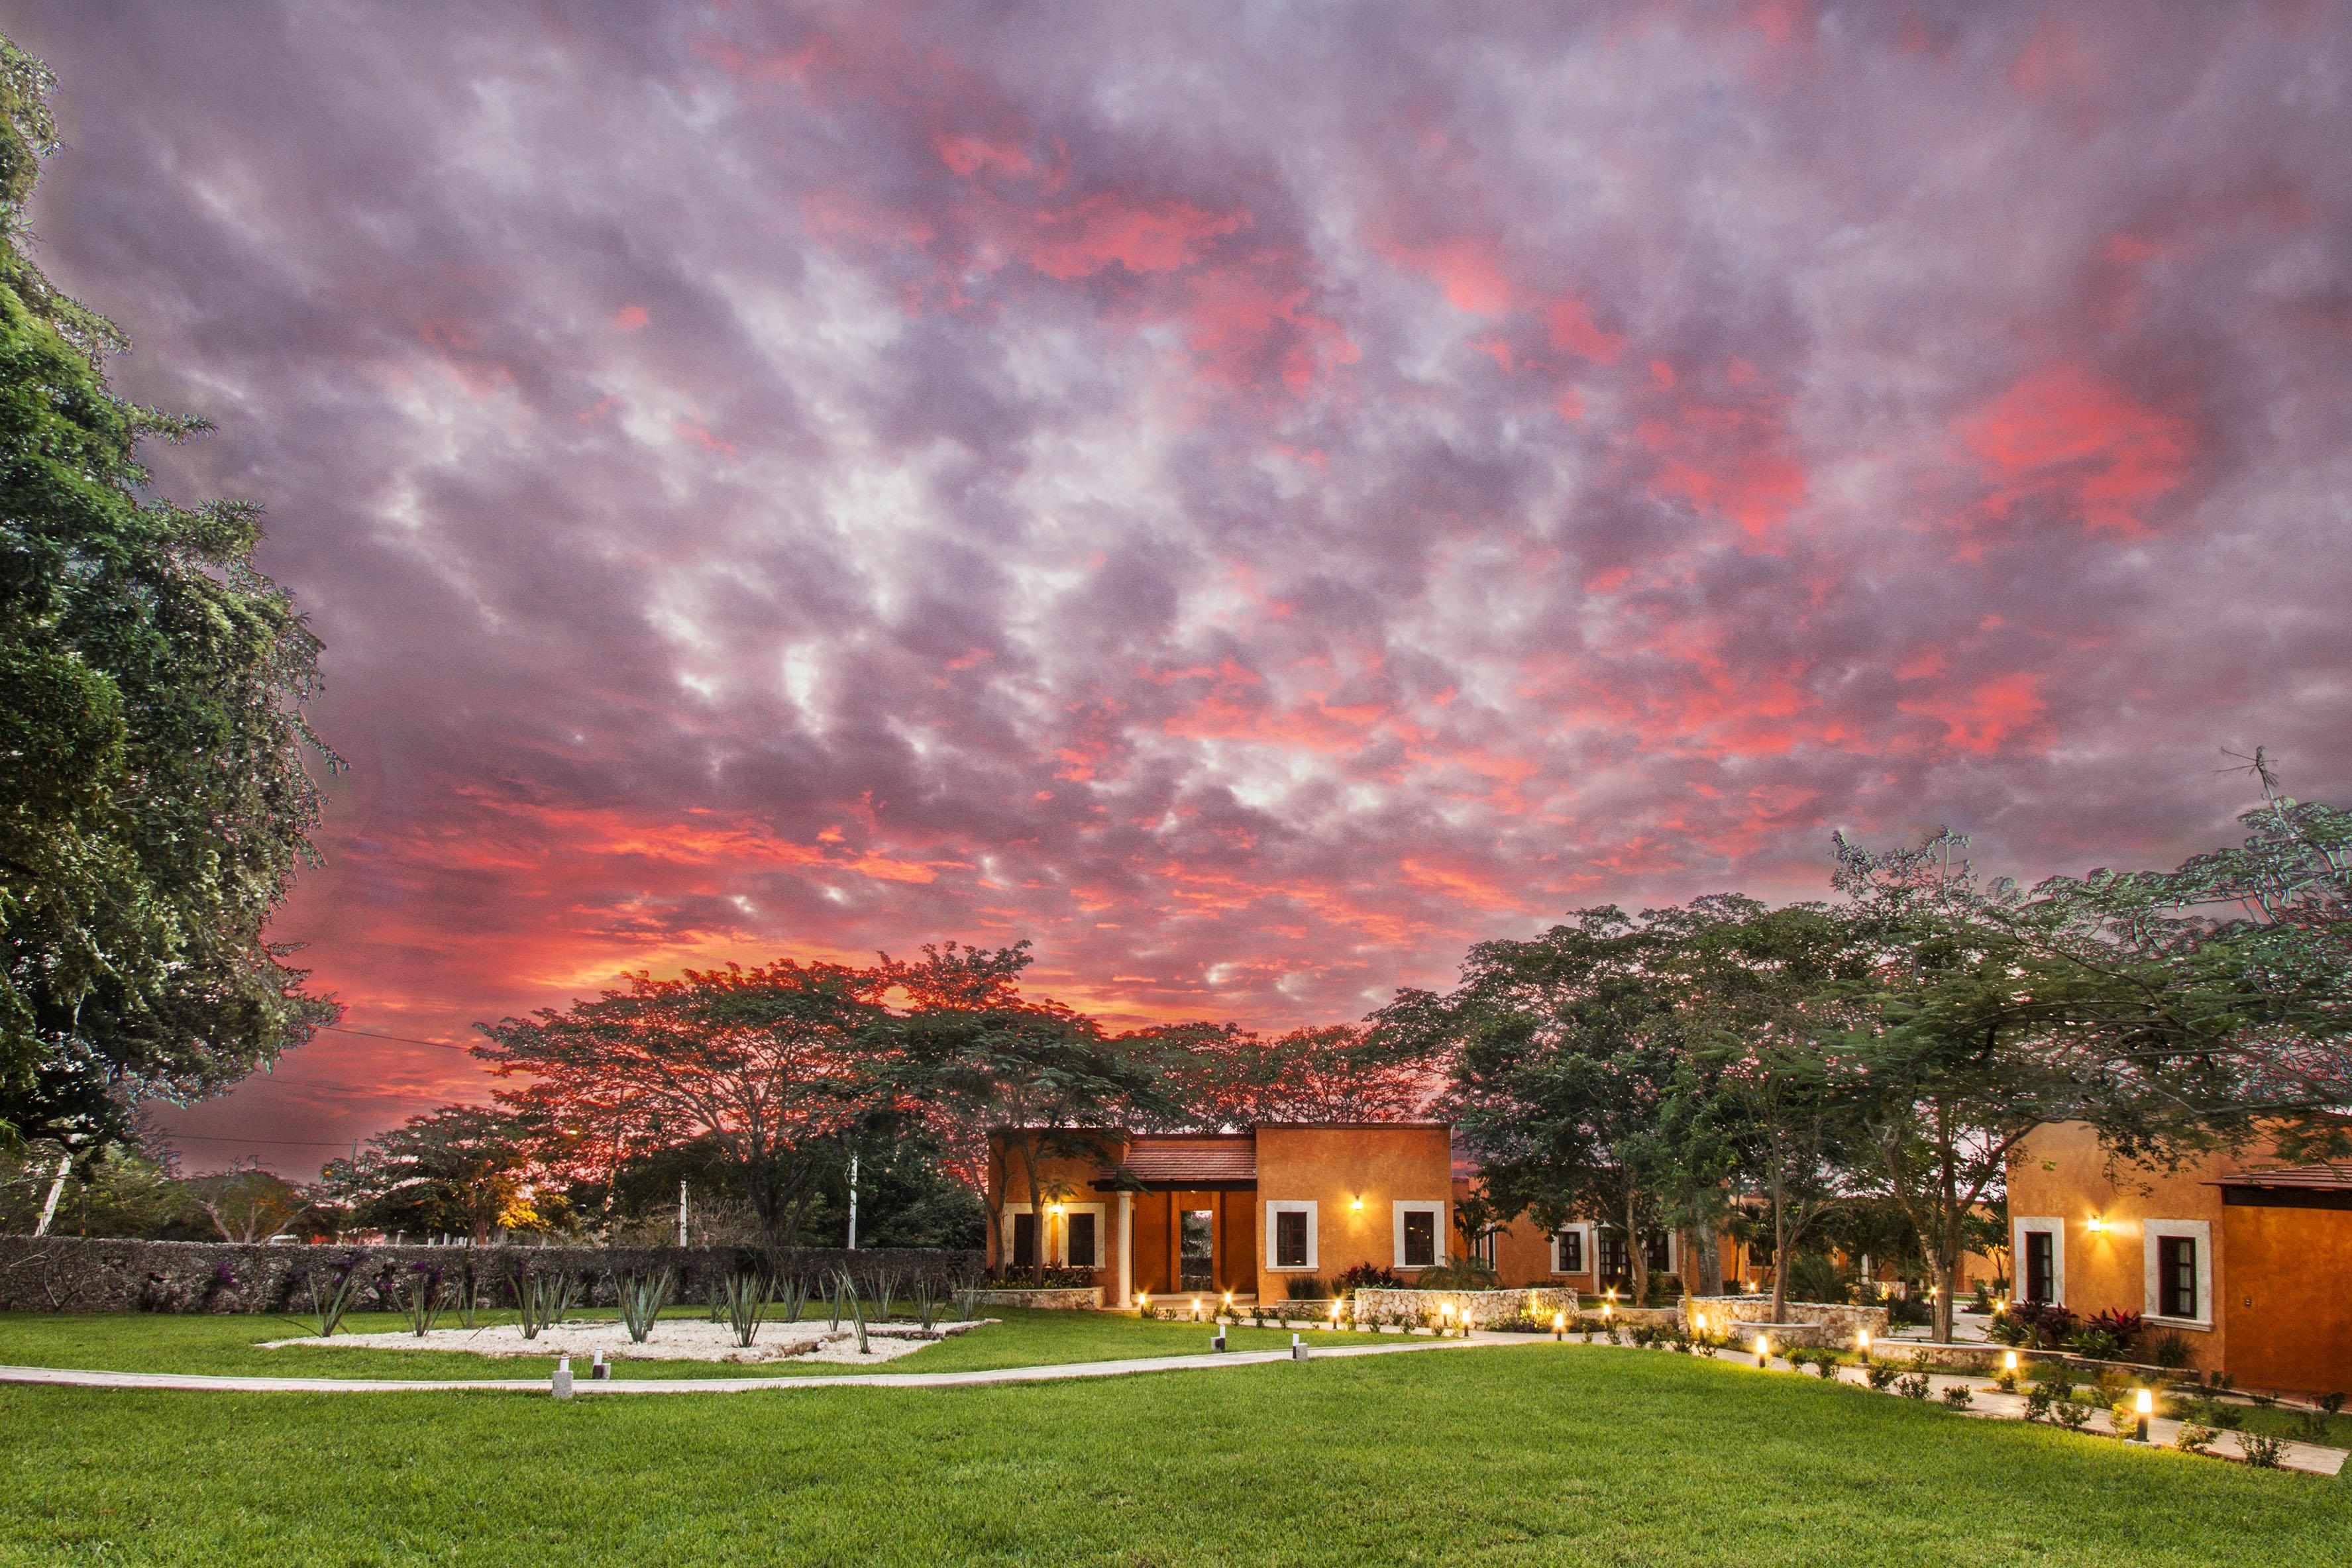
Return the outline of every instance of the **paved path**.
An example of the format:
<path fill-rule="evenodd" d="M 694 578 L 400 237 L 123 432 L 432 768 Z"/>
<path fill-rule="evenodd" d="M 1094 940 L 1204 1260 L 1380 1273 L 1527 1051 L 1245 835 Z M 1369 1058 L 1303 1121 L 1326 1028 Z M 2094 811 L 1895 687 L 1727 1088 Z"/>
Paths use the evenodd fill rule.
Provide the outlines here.
<path fill-rule="evenodd" d="M 1208 1370 L 1291 1360 L 1289 1350 L 1204 1354 L 956 1372 L 874 1373 L 798 1376 L 588 1379 L 583 1364 L 575 1363 L 575 1394 L 739 1393 L 810 1387 L 948 1387 L 1107 1377 L 1154 1372 Z M 0 1383 L 102 1388 L 324 1393 L 425 1391 L 489 1391 L 548 1393 L 549 1379 L 456 1380 L 384 1380 L 138 1373 L 0 1365 Z M 1371 1343 L 1307 1342 L 1313 1360 L 1538 1343 L 1538 1336 L 1479 1333 L 1469 1340 L 1422 1338 Z"/>

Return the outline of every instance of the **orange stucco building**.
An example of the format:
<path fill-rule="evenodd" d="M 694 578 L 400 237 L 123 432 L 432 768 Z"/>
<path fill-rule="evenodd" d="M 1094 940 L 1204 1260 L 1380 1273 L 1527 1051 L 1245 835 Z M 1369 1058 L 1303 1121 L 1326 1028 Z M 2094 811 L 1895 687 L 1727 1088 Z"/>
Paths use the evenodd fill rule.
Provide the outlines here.
<path fill-rule="evenodd" d="M 1233 1134 L 1097 1134 L 1098 1153 L 1049 1156 L 1038 1162 L 1043 1215 L 1021 1161 L 1002 1155 L 1007 1134 L 997 1134 L 1004 1200 L 989 1241 L 990 1265 L 1028 1264 L 1042 1240 L 1046 1263 L 1091 1270 L 1107 1305 L 1128 1306 L 1139 1295 L 1231 1291 L 1243 1298 L 1283 1300 L 1292 1278 L 1330 1279 L 1361 1263 L 1409 1276 L 1448 1260 L 1453 1228 L 1450 1130 L 1444 1124 L 1264 1124 Z"/>
<path fill-rule="evenodd" d="M 2082 1123 L 2042 1126 L 2021 1142 L 2011 1164 L 2009 1191 L 2015 1291 L 2021 1300 L 2053 1301 L 2085 1317 L 2109 1309 L 2142 1312 L 2152 1333 L 2179 1332 L 2200 1371 L 2226 1374 L 2242 1386 L 2305 1395 L 2352 1389 L 2352 1166 L 2284 1166 L 2256 1151 L 2214 1155 L 2174 1171 L 2126 1164 L 2111 1174 L 2094 1130 Z"/>

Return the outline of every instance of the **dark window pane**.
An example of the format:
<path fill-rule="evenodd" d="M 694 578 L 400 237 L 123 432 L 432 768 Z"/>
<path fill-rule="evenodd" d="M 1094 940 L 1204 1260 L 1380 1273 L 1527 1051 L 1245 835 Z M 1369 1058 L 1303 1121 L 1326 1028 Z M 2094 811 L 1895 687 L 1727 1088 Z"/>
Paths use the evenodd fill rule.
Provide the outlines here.
<path fill-rule="evenodd" d="M 1078 1267 L 1096 1267 L 1098 1263 L 1097 1246 L 1097 1217 L 1091 1213 L 1073 1213 L 1067 1218 L 1069 1264 Z"/>
<path fill-rule="evenodd" d="M 1557 1239 L 1559 1273 L 1580 1273 L 1583 1271 L 1583 1237 L 1581 1231 L 1562 1232 Z"/>
<path fill-rule="evenodd" d="M 1669 1246 L 1667 1238 L 1662 1235 L 1648 1238 L 1645 1243 L 1645 1255 L 1646 1266 L 1652 1272 L 1665 1272 L 1669 1266 Z"/>
<path fill-rule="evenodd" d="M 1013 1218 L 1013 1263 L 1015 1267 L 1025 1268 L 1034 1267 L 1037 1261 L 1036 1229 L 1036 1218 L 1034 1214 L 1016 1214 Z"/>
<path fill-rule="evenodd" d="M 2052 1233 L 2045 1231 L 2026 1232 L 2026 1299 L 2032 1302 L 2047 1303 L 2054 1301 L 2054 1241 Z"/>
<path fill-rule="evenodd" d="M 2197 1314 L 2198 1281 L 2196 1243 L 2193 1238 L 2175 1237 L 2159 1239 L 2159 1309 L 2164 1315 L 2180 1318 L 2194 1318 Z"/>
<path fill-rule="evenodd" d="M 1276 1215 L 1276 1251 L 1277 1267 L 1304 1269 L 1308 1263 L 1307 1216 L 1299 1212 L 1281 1212 Z"/>
<path fill-rule="evenodd" d="M 1435 1216 L 1426 1211 L 1408 1212 L 1403 1218 L 1404 1268 L 1433 1267 L 1435 1260 Z"/>

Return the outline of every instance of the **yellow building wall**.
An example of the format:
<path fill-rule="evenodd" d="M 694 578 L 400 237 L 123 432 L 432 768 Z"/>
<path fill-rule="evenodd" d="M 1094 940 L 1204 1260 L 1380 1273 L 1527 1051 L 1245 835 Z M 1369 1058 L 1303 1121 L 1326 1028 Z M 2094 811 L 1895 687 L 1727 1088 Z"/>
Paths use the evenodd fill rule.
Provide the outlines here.
<path fill-rule="evenodd" d="M 1265 1249 L 1255 1241 L 1265 1233 L 1265 1203 L 1276 1200 L 1313 1200 L 1317 1205 L 1317 1277 L 1328 1281 L 1358 1263 L 1395 1269 L 1393 1203 L 1428 1200 L 1444 1205 L 1437 1218 L 1439 1243 L 1446 1259 L 1457 1255 L 1461 1242 L 1454 1233 L 1452 1162 L 1448 1128 L 1413 1125 L 1301 1127 L 1268 1125 L 1256 1128 L 1257 1189 L 1253 1219 L 1253 1259 L 1259 1301 L 1285 1300 L 1290 1273 L 1266 1268 Z"/>
<path fill-rule="evenodd" d="M 2310 1395 L 2352 1391 L 2352 1210 L 2240 1204 L 2223 1207 L 2231 1269 L 2220 1281 L 2224 1293 L 2219 1307 L 2229 1342 L 2228 1372 L 2243 1387 Z"/>
<path fill-rule="evenodd" d="M 2194 1365 L 2206 1372 L 2229 1370 L 2229 1319 L 2219 1308 L 2219 1294 L 2234 1273 L 2221 1192 L 2210 1180 L 2243 1168 L 2233 1157 L 2218 1155 L 2172 1172 L 2139 1166 L 2120 1166 L 2112 1180 L 2095 1130 L 2085 1123 L 2042 1125 L 2021 1141 L 2011 1158 L 2007 1184 L 2012 1238 L 2021 1218 L 2051 1218 L 2063 1222 L 2063 1305 L 2082 1317 L 2109 1310 L 2147 1312 L 2146 1222 L 2157 1219 L 2203 1221 L 2210 1225 L 2209 1268 L 2217 1302 L 2210 1327 L 2168 1322 L 2150 1324 L 2149 1334 L 2177 1330 L 2190 1347 Z M 2025 1260 L 2011 1246 L 2012 1291 L 2023 1294 Z"/>

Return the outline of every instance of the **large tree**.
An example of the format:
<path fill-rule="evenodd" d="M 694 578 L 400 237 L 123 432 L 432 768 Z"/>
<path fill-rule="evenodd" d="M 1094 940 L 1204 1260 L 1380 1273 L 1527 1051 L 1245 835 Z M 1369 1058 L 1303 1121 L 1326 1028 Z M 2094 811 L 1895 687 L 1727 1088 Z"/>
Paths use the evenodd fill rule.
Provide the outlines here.
<path fill-rule="evenodd" d="M 486 1246 L 501 1228 L 538 1228 L 545 1218 L 530 1192 L 537 1167 L 535 1128 L 502 1110 L 454 1104 L 414 1118 L 376 1138 L 356 1161 L 332 1161 L 321 1171 L 321 1183 L 351 1206 L 352 1220 L 373 1228 L 422 1235 L 449 1232 Z"/>
<path fill-rule="evenodd" d="M 1169 1105 L 1154 1127 L 1167 1130 L 1230 1131 L 1268 1123 L 1401 1122 L 1423 1113 L 1444 1085 L 1426 1061 L 1397 1048 L 1394 1038 L 1355 1025 L 1309 1026 L 1270 1038 L 1232 1025 L 1196 1022 L 1148 1029 L 1118 1039 L 1118 1044 L 1156 1069 L 1165 1088 Z"/>
<path fill-rule="evenodd" d="M 56 147 L 44 68 L 0 39 L 0 1136 L 52 1137 L 84 1149 L 123 1131 L 138 1100 L 211 1094 L 307 1039 L 335 1009 L 311 997 L 264 929 L 310 850 L 319 800 L 305 761 L 332 765 L 300 708 L 314 684 L 318 646 L 288 595 L 252 565 L 259 518 L 254 507 L 223 500 L 188 508 L 150 497 L 135 448 L 145 438 L 176 443 L 202 430 L 200 423 L 128 404 L 108 390 L 100 362 L 127 343 L 109 322 L 57 291 L 26 256 L 26 209 L 41 158 Z"/>
<path fill-rule="evenodd" d="M 772 1249 L 793 1245 L 820 1179 L 851 1135 L 891 1093 L 878 1029 L 889 1016 L 882 997 L 893 983 L 889 970 L 785 960 L 750 969 L 689 971 L 671 981 L 635 976 L 625 988 L 565 1008 L 479 1027 L 491 1041 L 475 1051 L 498 1074 L 529 1081 L 498 1096 L 507 1108 L 542 1127 L 562 1145 L 550 1158 L 572 1167 L 604 1159 L 614 1173 L 630 1152 L 699 1143 L 743 1195 Z"/>
<path fill-rule="evenodd" d="M 1046 1161 L 1056 1159 L 1113 1160 L 1118 1130 L 1168 1116 L 1171 1108 L 1148 1060 L 1106 1039 L 1094 1020 L 1049 1000 L 1024 997 L 1015 980 L 1029 960 L 1025 943 L 993 951 L 949 945 L 927 949 L 923 961 L 889 966 L 908 1009 L 892 1028 L 896 1082 L 901 1106 L 922 1122 L 945 1153 L 945 1164 L 982 1195 L 992 1235 L 1002 1237 L 1012 1173 L 1018 1169 L 1035 1210 L 1066 1195 L 1043 1176 Z M 1040 1223 L 1033 1268 L 1041 1280 L 1046 1259 L 1045 1228 Z"/>
<path fill-rule="evenodd" d="M 1851 1029 L 1851 1013 L 1837 988 L 1867 974 L 1869 953 L 1853 922 L 1818 904 L 1799 904 L 1770 912 L 1752 901 L 1722 899 L 1665 957 L 1679 971 L 1677 991 L 1693 1051 L 1668 1124 L 1681 1124 L 1685 1145 L 1713 1141 L 1766 1206 L 1774 1264 L 1772 1322 L 1784 1322 L 1790 1262 L 1818 1221 L 1856 1191 L 1844 1113 L 1856 1064 L 1832 1048 Z"/>
<path fill-rule="evenodd" d="M 2001 1191 L 2011 1156 L 2023 1138 L 2042 1123 L 2087 1122 L 2115 1159 L 2174 1161 L 2249 1130 L 2242 1079 L 2225 1049 L 2230 1018 L 2178 989 L 2179 969 L 2162 955 L 2136 952 L 2073 917 L 2061 903 L 1980 886 L 1962 856 L 1967 839 L 1942 831 L 1917 846 L 1874 852 L 1837 838 L 1835 883 L 1870 953 L 1870 974 L 1842 990 L 1855 1022 L 1838 1040 L 1856 1143 L 1868 1150 L 1875 1185 L 1909 1217 L 1938 1282 L 1933 1328 L 1948 1338 L 1960 1264 L 1979 1210 Z"/>
<path fill-rule="evenodd" d="M 1575 913 L 1573 920 L 1528 941 L 1488 941 L 1471 949 L 1457 988 L 1445 996 L 1406 990 L 1375 1017 L 1375 1032 L 1392 1050 L 1451 1066 L 1447 1104 L 1482 1170 L 1483 1196 L 1497 1221 L 1526 1212 L 1548 1228 L 1592 1217 L 1624 1237 L 1630 1282 L 1637 1300 L 1648 1292 L 1645 1236 L 1677 1218 L 1676 1207 L 1691 1182 L 1664 1110 L 1689 1061 L 1675 950 L 1707 915 L 1703 910 L 1651 912 L 1637 918 L 1603 906 Z"/>

